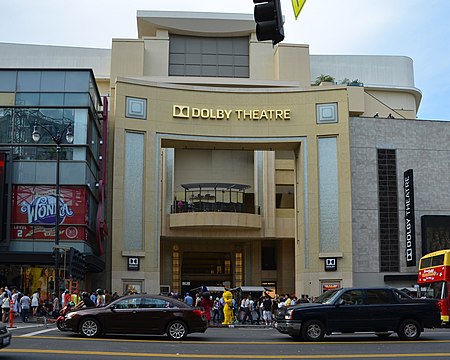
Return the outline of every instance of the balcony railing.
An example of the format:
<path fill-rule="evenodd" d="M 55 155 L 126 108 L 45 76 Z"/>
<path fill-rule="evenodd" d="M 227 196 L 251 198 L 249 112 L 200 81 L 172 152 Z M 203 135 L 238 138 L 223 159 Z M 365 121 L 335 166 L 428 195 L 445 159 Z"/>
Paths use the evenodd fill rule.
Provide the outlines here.
<path fill-rule="evenodd" d="M 174 203 L 171 207 L 171 214 L 177 213 L 198 212 L 234 212 L 241 213 L 256 214 L 260 215 L 260 207 L 252 204 L 237 203 L 229 202 L 191 202 L 179 201 Z"/>

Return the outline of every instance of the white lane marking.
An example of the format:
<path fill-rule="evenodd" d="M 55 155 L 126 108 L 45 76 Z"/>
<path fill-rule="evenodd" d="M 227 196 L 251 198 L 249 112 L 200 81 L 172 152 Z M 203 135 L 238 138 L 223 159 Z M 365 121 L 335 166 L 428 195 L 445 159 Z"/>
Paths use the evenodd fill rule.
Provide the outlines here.
<path fill-rule="evenodd" d="M 36 331 L 34 332 L 21 335 L 19 336 L 22 337 L 29 336 L 33 336 L 45 333 L 52 331 L 59 330 L 56 327 L 54 328 L 50 328 L 38 331 Z"/>

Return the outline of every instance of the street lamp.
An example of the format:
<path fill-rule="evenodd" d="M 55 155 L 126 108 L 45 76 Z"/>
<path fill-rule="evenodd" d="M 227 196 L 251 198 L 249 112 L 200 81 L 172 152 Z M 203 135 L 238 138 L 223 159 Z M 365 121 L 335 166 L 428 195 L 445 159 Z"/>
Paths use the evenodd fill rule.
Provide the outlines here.
<path fill-rule="evenodd" d="M 58 130 L 56 135 L 52 134 L 48 128 L 43 125 L 39 124 L 37 120 L 35 120 L 32 136 L 33 142 L 37 142 L 41 139 L 41 134 L 39 133 L 38 128 L 42 128 L 46 132 L 49 134 L 53 141 L 56 145 L 56 192 L 55 196 L 56 208 L 55 233 L 55 247 L 56 251 L 55 262 L 55 281 L 54 283 L 55 291 L 59 299 L 59 235 L 60 213 L 60 158 L 61 146 L 63 139 L 64 133 L 65 135 L 66 142 L 70 144 L 74 142 L 74 137 L 72 129 L 72 125 L 69 123 L 62 131 Z"/>

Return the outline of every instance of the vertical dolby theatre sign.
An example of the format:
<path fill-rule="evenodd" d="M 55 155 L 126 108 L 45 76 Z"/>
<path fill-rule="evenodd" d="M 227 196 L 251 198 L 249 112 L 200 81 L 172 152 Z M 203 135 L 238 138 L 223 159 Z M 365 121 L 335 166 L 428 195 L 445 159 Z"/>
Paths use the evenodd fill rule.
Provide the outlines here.
<path fill-rule="evenodd" d="M 416 264 L 416 257 L 415 234 L 415 224 L 414 201 L 414 191 L 413 172 L 412 168 L 404 172 L 404 184 L 405 206 L 405 227 L 406 249 L 406 263 L 408 267 L 415 266 Z"/>

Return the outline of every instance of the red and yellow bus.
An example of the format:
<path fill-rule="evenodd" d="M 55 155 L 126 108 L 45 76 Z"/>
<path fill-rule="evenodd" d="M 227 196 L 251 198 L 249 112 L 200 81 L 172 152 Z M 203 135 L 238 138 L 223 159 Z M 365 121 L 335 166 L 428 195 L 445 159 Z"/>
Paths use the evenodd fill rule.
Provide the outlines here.
<path fill-rule="evenodd" d="M 441 311 L 441 318 L 444 325 L 449 326 L 449 316 L 450 300 L 449 296 L 450 282 L 450 249 L 446 250 L 441 250 L 427 254 L 420 259 L 418 279 L 419 289 L 419 296 L 424 297 L 433 298 L 439 300 L 438 304 Z"/>

